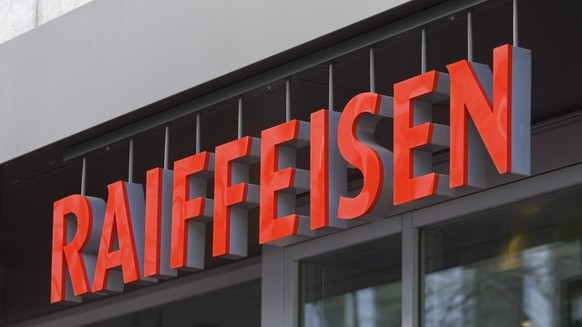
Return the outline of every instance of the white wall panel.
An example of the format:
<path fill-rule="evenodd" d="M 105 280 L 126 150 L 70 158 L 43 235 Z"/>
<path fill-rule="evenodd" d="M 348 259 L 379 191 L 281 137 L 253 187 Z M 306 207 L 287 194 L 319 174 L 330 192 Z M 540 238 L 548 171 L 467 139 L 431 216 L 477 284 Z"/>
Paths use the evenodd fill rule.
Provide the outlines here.
<path fill-rule="evenodd" d="M 36 0 L 0 0 L 0 43 L 10 39 L 28 31 L 36 27 Z"/>

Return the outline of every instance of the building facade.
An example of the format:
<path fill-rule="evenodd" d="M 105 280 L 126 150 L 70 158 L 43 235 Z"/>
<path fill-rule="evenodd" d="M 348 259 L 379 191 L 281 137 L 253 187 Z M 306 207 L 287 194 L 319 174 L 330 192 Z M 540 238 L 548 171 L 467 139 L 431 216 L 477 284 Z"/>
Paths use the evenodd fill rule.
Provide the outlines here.
<path fill-rule="evenodd" d="M 0 45 L 0 324 L 19 326 L 305 326 L 582 326 L 582 202 L 582 126 L 580 81 L 582 4 L 573 0 L 372 1 L 363 3 L 329 1 L 280 3 L 263 1 L 227 2 L 97 0 Z M 293 233 L 302 235 L 263 242 L 264 203 L 233 208 L 232 233 L 227 237 L 247 241 L 229 256 L 214 256 L 217 224 L 211 219 L 185 223 L 191 230 L 185 248 L 199 259 L 198 265 L 188 263 L 157 278 L 123 283 L 124 266 L 105 269 L 109 280 L 122 282 L 70 298 L 54 298 L 56 202 L 72 195 L 99 198 L 109 206 L 112 186 L 119 181 L 139 184 L 143 192 L 150 183 L 148 172 L 161 167 L 176 174 L 184 160 L 206 152 L 218 157 L 220 147 L 247 136 L 274 143 L 266 131 L 295 119 L 316 126 L 313 114 L 325 108 L 331 117 L 343 115 L 357 95 L 374 93 L 395 98 L 395 85 L 431 71 L 452 75 L 450 64 L 465 60 L 490 66 L 495 76 L 494 49 L 504 45 L 531 50 L 531 74 L 508 93 L 531 109 L 520 126 L 526 126 L 528 174 L 500 174 L 489 149 L 469 167 L 483 169 L 484 186 L 462 187 L 420 200 L 393 206 L 391 191 L 373 204 L 384 209 L 339 222 L 337 226 L 314 231 L 299 224 Z M 329 199 L 358 197 L 373 178 L 342 155 L 329 164 Z M 339 134 L 353 132 L 391 157 L 395 149 L 395 113 L 382 115 L 361 118 L 367 129 L 338 130 Z M 274 173 L 291 166 L 314 175 L 314 134 L 276 148 Z M 274 190 L 275 218 L 296 212 L 309 224 L 316 183 L 287 192 Z M 449 145 L 408 152 L 424 159 L 424 168 L 410 166 L 410 178 L 431 172 L 453 175 Z M 229 166 L 228 183 L 247 182 L 265 190 L 264 153 Z M 217 168 L 197 185 L 190 173 L 185 178 L 186 202 L 197 194 L 217 204 Z M 411 124 L 431 123 L 452 126 L 450 96 L 431 98 L 429 114 Z M 70 223 L 63 243 L 72 243 L 82 221 L 64 213 L 63 220 Z M 125 246 L 117 224 L 107 250 L 111 254 Z M 162 267 L 169 258 L 171 239 L 161 236 Z M 99 246 L 86 243 L 85 264 L 98 253 Z M 73 280 L 67 263 L 65 284 Z M 520 87 L 532 91 L 518 98 Z M 386 169 L 398 164 L 383 160 Z M 330 133 L 332 148 L 338 134 Z M 474 144 L 484 148 L 481 135 Z"/>

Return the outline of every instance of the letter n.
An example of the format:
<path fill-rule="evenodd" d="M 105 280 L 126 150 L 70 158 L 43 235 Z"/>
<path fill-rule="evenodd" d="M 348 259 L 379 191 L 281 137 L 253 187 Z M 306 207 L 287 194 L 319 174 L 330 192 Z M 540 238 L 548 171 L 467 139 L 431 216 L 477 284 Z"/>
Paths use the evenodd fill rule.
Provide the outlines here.
<path fill-rule="evenodd" d="M 496 168 L 500 174 L 513 173 L 523 175 L 530 175 L 530 168 L 531 54 L 528 50 L 505 45 L 494 49 L 493 60 L 493 75 L 486 65 L 469 62 L 465 60 L 448 65 L 451 81 L 451 98 L 450 102 L 451 124 L 450 144 L 451 148 L 450 186 L 455 188 L 466 185 L 483 187 L 471 179 L 483 165 L 477 151 L 479 135 Z M 475 127 L 470 125 L 468 118 L 470 116 Z"/>

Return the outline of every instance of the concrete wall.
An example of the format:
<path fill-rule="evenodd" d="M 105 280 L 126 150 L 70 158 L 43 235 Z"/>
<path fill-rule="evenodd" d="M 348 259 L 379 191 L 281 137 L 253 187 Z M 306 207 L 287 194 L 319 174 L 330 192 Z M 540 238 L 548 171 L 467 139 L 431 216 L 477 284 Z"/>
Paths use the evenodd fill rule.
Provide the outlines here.
<path fill-rule="evenodd" d="M 85 4 L 93 0 L 0 0 L 0 44 L 24 33 Z"/>
<path fill-rule="evenodd" d="M 254 0 L 239 1 L 161 0 L 97 0 L 7 42 L 0 44 L 0 164 L 11 159 L 174 94 L 208 81 L 399 5 L 408 0 L 376 0 L 364 1 L 306 0 L 284 1 Z"/>

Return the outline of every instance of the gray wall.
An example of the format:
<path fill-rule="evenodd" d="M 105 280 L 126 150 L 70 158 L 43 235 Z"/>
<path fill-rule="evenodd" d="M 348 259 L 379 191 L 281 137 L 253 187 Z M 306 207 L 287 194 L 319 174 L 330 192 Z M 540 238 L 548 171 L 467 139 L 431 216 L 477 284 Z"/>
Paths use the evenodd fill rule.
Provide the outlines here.
<path fill-rule="evenodd" d="M 257 0 L 237 1 L 149 0 L 97 0 L 0 45 L 0 163 L 4 162 L 187 89 L 208 81 L 399 5 L 409 0 L 378 0 L 360 1 L 308 0 L 282 1 Z"/>

